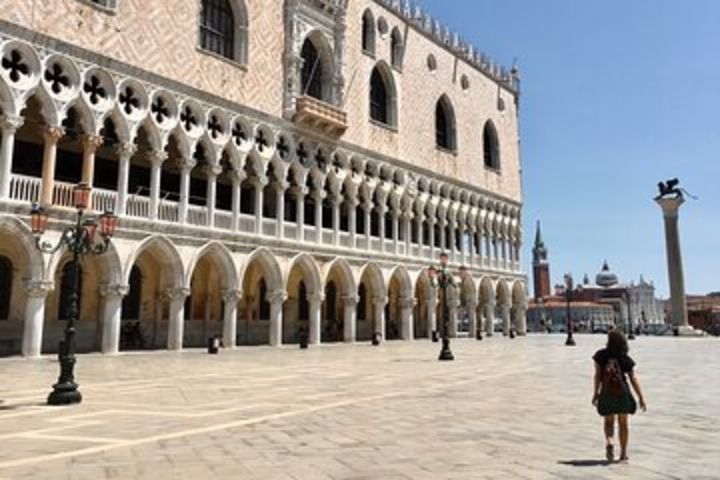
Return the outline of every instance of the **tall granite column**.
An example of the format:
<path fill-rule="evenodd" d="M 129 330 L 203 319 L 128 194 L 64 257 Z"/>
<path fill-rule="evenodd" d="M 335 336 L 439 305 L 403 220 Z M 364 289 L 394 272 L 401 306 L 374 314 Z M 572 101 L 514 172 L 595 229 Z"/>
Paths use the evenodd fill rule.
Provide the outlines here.
<path fill-rule="evenodd" d="M 663 211 L 665 230 L 668 271 L 670 288 L 672 309 L 672 324 L 682 330 L 689 330 L 683 271 L 678 226 L 678 215 L 680 206 L 684 203 L 684 199 L 680 196 L 672 198 L 656 198 L 656 201 L 660 206 Z"/>

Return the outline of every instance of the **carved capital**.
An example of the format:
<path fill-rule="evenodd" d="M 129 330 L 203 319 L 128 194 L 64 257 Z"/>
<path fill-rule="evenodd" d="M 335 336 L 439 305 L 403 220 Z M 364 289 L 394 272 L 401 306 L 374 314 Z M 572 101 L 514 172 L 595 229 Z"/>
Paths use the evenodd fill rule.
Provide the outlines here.
<path fill-rule="evenodd" d="M 286 300 L 288 296 L 285 290 L 277 290 L 275 291 L 267 293 L 266 298 L 267 301 L 273 304 L 282 304 Z"/>
<path fill-rule="evenodd" d="M 404 297 L 399 299 L 399 304 L 401 308 L 406 309 L 412 308 L 416 305 L 416 301 L 414 298 L 410 297 Z"/>
<path fill-rule="evenodd" d="M 226 303 L 235 304 L 241 300 L 243 295 L 241 291 L 237 290 L 223 290 L 221 293 L 223 301 Z"/>
<path fill-rule="evenodd" d="M 116 151 L 120 159 L 128 159 L 134 155 L 137 151 L 137 145 L 133 143 L 123 142 L 116 147 Z"/>
<path fill-rule="evenodd" d="M 24 123 L 24 118 L 20 116 L 6 114 L 0 118 L 0 128 L 4 134 L 11 134 L 16 132 Z"/>
<path fill-rule="evenodd" d="M 107 298 L 121 298 L 126 296 L 129 292 L 129 286 L 127 285 L 116 284 L 112 285 L 107 284 L 105 285 L 101 285 L 99 291 L 100 295 Z"/>
<path fill-rule="evenodd" d="M 90 134 L 86 134 L 81 137 L 81 141 L 83 148 L 85 152 L 93 153 L 94 154 L 97 150 L 103 143 L 103 137 L 98 135 Z"/>
<path fill-rule="evenodd" d="M 46 281 L 28 281 L 25 285 L 25 291 L 28 297 L 37 298 L 44 298 L 53 290 L 54 286 L 52 282 Z"/>
<path fill-rule="evenodd" d="M 313 293 L 309 294 L 308 293 L 306 297 L 308 302 L 312 303 L 314 302 L 319 303 L 325 300 L 325 295 L 322 293 L 317 293 Z"/>
<path fill-rule="evenodd" d="M 372 301 L 375 306 L 380 306 L 384 307 L 388 302 L 388 297 L 386 296 L 375 296 Z"/>
<path fill-rule="evenodd" d="M 164 298 L 170 301 L 184 301 L 186 297 L 191 296 L 191 289 L 183 287 L 177 288 L 170 288 L 166 289 L 163 293 Z"/>
<path fill-rule="evenodd" d="M 158 168 L 167 160 L 168 156 L 167 152 L 163 150 L 159 150 L 155 151 L 151 151 L 147 153 L 147 157 L 152 166 Z"/>
<path fill-rule="evenodd" d="M 359 301 L 360 300 L 359 296 L 355 295 L 345 295 L 341 297 L 346 307 L 355 307 Z"/>
<path fill-rule="evenodd" d="M 56 144 L 65 134 L 64 128 L 57 126 L 50 126 L 43 132 L 43 136 L 46 143 L 52 144 Z"/>

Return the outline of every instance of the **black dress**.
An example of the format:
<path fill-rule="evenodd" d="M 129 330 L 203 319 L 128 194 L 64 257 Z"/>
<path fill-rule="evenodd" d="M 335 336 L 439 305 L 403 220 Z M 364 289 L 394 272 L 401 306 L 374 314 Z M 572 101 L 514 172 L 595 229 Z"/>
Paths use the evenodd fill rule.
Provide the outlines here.
<path fill-rule="evenodd" d="M 624 391 L 623 395 L 615 395 L 608 393 L 605 389 L 601 388 L 597 406 L 598 413 L 602 416 L 617 414 L 635 414 L 637 407 L 636 402 L 630 390 L 627 376 L 632 373 L 635 363 L 630 356 L 626 354 L 617 356 L 612 354 L 605 348 L 596 352 L 592 359 L 600 365 L 601 371 L 604 371 L 606 364 L 613 357 L 617 360 L 623 375 Z"/>

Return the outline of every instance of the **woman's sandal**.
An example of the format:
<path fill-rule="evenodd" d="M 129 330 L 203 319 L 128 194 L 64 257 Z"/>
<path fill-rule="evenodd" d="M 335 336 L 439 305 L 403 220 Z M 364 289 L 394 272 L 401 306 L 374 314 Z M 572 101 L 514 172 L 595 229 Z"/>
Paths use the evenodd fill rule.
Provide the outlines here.
<path fill-rule="evenodd" d="M 606 445 L 606 458 L 608 462 L 612 462 L 614 459 L 614 446 L 612 445 Z"/>
<path fill-rule="evenodd" d="M 620 462 L 627 463 L 629 461 L 629 457 L 626 455 L 621 455 L 619 459 Z"/>

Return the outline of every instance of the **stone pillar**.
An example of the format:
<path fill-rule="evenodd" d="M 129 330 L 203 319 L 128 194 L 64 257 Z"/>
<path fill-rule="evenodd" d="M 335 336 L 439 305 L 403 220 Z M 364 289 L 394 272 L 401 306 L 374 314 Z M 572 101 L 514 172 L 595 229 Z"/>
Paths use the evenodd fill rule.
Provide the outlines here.
<path fill-rule="evenodd" d="M 285 205 L 285 192 L 288 187 L 288 183 L 283 181 L 275 183 L 276 195 L 276 236 L 281 239 L 284 238 L 284 227 Z"/>
<path fill-rule="evenodd" d="M 254 230 L 256 235 L 261 235 L 263 231 L 262 227 L 264 200 L 264 188 L 268 180 L 262 178 L 254 177 L 252 183 L 255 189 L 255 198 L 254 205 L 255 221 Z"/>
<path fill-rule="evenodd" d="M 493 336 L 494 332 L 495 307 L 495 302 L 492 300 L 488 300 L 485 304 L 485 331 L 487 336 Z"/>
<path fill-rule="evenodd" d="M 376 297 L 373 299 L 374 315 L 374 333 L 380 333 L 380 340 L 385 340 L 385 325 L 386 321 L 385 316 L 385 306 L 388 301 L 388 297 Z"/>
<path fill-rule="evenodd" d="M 26 303 L 24 317 L 24 327 L 22 345 L 22 355 L 26 357 L 38 357 L 41 355 L 46 301 L 48 295 L 53 288 L 52 282 L 36 281 L 30 281 L 25 285 L 26 299 Z"/>
<path fill-rule="evenodd" d="M 405 253 L 406 257 L 411 255 L 412 236 L 411 228 L 412 230 L 412 221 L 413 215 L 411 211 L 405 211 L 403 217 L 403 225 L 405 248 Z"/>
<path fill-rule="evenodd" d="M 428 324 L 428 338 L 432 338 L 432 333 L 437 331 L 437 308 L 438 292 L 438 288 L 431 285 L 429 288 L 429 295 L 427 301 L 427 306 L 428 310 L 427 314 Z"/>
<path fill-rule="evenodd" d="M 655 198 L 662 210 L 664 219 L 666 250 L 672 310 L 671 315 L 672 324 L 682 330 L 690 330 L 689 326 L 686 301 L 682 260 L 678 225 L 679 209 L 684 202 L 684 198 L 680 196 L 675 198 Z"/>
<path fill-rule="evenodd" d="M 343 323 L 344 333 L 344 341 L 350 343 L 355 342 L 356 336 L 357 320 L 356 320 L 358 297 L 353 295 L 348 295 L 343 297 L 344 313 Z"/>
<path fill-rule="evenodd" d="M 224 307 L 223 330 L 223 343 L 226 348 L 233 348 L 236 346 L 237 332 L 237 305 L 242 297 L 242 292 L 235 290 L 226 290 L 222 292 L 222 298 Z"/>
<path fill-rule="evenodd" d="M 91 187 L 93 186 L 94 174 L 95 156 L 97 149 L 103 144 L 103 139 L 101 136 L 92 134 L 86 134 L 82 136 L 81 141 L 83 148 L 82 182 Z"/>
<path fill-rule="evenodd" d="M 357 227 L 356 210 L 359 203 L 356 198 L 350 197 L 346 199 L 348 207 L 348 226 L 350 238 L 350 248 L 354 250 L 356 247 L 356 239 Z"/>
<path fill-rule="evenodd" d="M 42 206 L 49 206 L 53 204 L 54 184 L 55 169 L 56 165 L 57 147 L 58 142 L 65 133 L 64 128 L 57 126 L 47 128 L 44 132 L 44 145 L 42 175 L 42 182 L 40 202 Z"/>
<path fill-rule="evenodd" d="M 470 241 L 468 256 L 468 262 L 470 265 L 474 265 L 475 261 L 476 236 L 476 231 L 475 233 L 474 227 L 470 226 L 468 234 Z"/>
<path fill-rule="evenodd" d="M 452 262 L 457 262 L 456 237 L 456 224 L 454 220 L 449 221 L 449 241 L 450 245 L 449 252 L 449 260 Z"/>
<path fill-rule="evenodd" d="M 380 251 L 384 253 L 385 251 L 385 216 L 387 212 L 387 207 L 382 204 L 378 206 L 379 224 Z"/>
<path fill-rule="evenodd" d="M 180 190 L 179 221 L 182 225 L 188 222 L 188 215 L 190 191 L 190 186 L 191 172 L 196 165 L 196 161 L 187 159 L 181 163 Z"/>
<path fill-rule="evenodd" d="M 238 231 L 240 222 L 239 221 L 241 209 L 241 185 L 244 178 L 244 173 L 237 171 L 233 171 L 231 175 L 232 183 L 232 195 L 231 204 L 232 208 L 231 229 L 234 231 Z"/>
<path fill-rule="evenodd" d="M 305 208 L 304 201 L 308 191 L 307 187 L 301 186 L 296 186 L 294 190 L 295 194 L 296 206 L 296 210 L 297 230 L 296 230 L 298 242 L 304 242 Z"/>
<path fill-rule="evenodd" d="M 152 220 L 156 220 L 158 218 L 158 214 L 160 201 L 160 190 L 162 169 L 162 165 L 168 157 L 167 152 L 161 150 L 152 152 L 150 154 L 151 169 L 150 190 L 149 218 Z M 181 214 L 180 221 L 184 221 Z"/>
<path fill-rule="evenodd" d="M 468 329 L 470 338 L 475 338 L 476 334 L 479 329 L 477 319 L 477 304 L 472 301 L 467 303 L 466 309 L 468 316 L 468 321 L 469 325 Z"/>
<path fill-rule="evenodd" d="M 5 115 L 0 120 L 0 129 L 2 132 L 2 143 L 0 147 L 0 200 L 9 198 L 15 137 L 16 131 L 23 125 L 24 121 L 23 117 L 12 115 Z"/>
<path fill-rule="evenodd" d="M 105 354 L 117 354 L 119 351 L 121 322 L 122 304 L 123 298 L 129 293 L 129 286 L 125 285 L 105 285 L 100 288 L 100 294 L 103 298 L 103 310 L 102 326 L 101 330 L 102 334 L 101 351 Z"/>
<path fill-rule="evenodd" d="M 415 299 L 410 297 L 400 298 L 400 308 L 401 336 L 402 340 L 413 340 L 414 336 L 413 328 L 414 329 L 412 313 L 415 303 Z"/>
<path fill-rule="evenodd" d="M 480 226 L 476 232 L 477 250 L 478 264 L 481 265 L 483 264 L 483 228 L 481 227 Z"/>
<path fill-rule="evenodd" d="M 399 248 L 399 222 L 400 212 L 396 209 L 393 208 L 391 212 L 391 226 L 392 230 L 391 232 L 393 244 L 393 253 L 398 256 Z"/>
<path fill-rule="evenodd" d="M 184 306 L 186 297 L 190 296 L 191 292 L 190 288 L 175 288 L 167 290 L 166 296 L 169 301 L 169 308 L 168 331 L 167 346 L 168 350 L 182 350 L 183 346 L 184 328 Z"/>
<path fill-rule="evenodd" d="M 131 158 L 137 150 L 137 146 L 132 143 L 121 143 L 116 150 L 118 157 L 118 171 L 117 194 L 117 200 L 115 208 L 115 213 L 118 215 L 125 215 L 126 211 L 128 192 L 128 187 L 130 163 Z"/>
<path fill-rule="evenodd" d="M 278 290 L 268 294 L 266 299 L 270 304 L 270 346 L 282 346 L 282 335 L 283 331 L 282 324 L 283 320 L 282 316 L 283 312 L 283 304 L 287 298 L 287 293 L 283 290 Z"/>
<path fill-rule="evenodd" d="M 217 178 L 222 172 L 222 167 L 218 164 L 213 166 L 208 166 L 205 170 L 207 178 L 206 204 L 207 212 L 207 227 L 213 228 L 215 224 L 216 198 L 217 198 Z"/>
<path fill-rule="evenodd" d="M 429 230 L 430 252 L 430 258 L 432 261 L 435 257 L 435 226 L 436 220 L 434 216 L 432 216 L 428 219 L 429 223 Z"/>
<path fill-rule="evenodd" d="M 368 251 L 372 250 L 371 231 L 371 214 L 373 206 L 372 201 L 363 203 L 363 207 L 365 215 L 365 228 L 366 244 L 366 248 Z"/>
<path fill-rule="evenodd" d="M 319 189 L 314 191 L 315 211 L 315 225 L 316 237 L 315 239 L 316 243 L 321 244 L 322 242 L 322 220 L 323 200 L 326 195 L 324 191 Z"/>
<path fill-rule="evenodd" d="M 511 322 L 511 307 L 510 303 L 504 303 L 501 305 L 501 309 L 503 324 L 503 334 L 507 336 L 511 335 L 510 334 Z"/>
<path fill-rule="evenodd" d="M 518 335 L 526 335 L 527 331 L 527 307 L 524 303 L 516 308 L 517 313 L 517 317 L 516 328 Z"/>
<path fill-rule="evenodd" d="M 342 197 L 339 193 L 331 197 L 332 211 L 332 230 L 333 228 L 332 241 L 333 245 L 338 246 L 340 242 L 340 209 L 342 201 Z"/>
<path fill-rule="evenodd" d="M 443 252 L 443 251 L 447 252 L 446 245 L 446 221 L 442 218 L 439 223 L 440 231 L 440 251 Z"/>
<path fill-rule="evenodd" d="M 320 293 L 307 294 L 307 300 L 309 303 L 309 332 L 308 343 L 312 345 L 319 345 L 321 342 L 321 302 L 323 301 L 324 295 Z"/>

